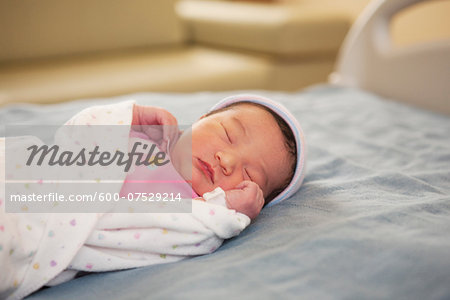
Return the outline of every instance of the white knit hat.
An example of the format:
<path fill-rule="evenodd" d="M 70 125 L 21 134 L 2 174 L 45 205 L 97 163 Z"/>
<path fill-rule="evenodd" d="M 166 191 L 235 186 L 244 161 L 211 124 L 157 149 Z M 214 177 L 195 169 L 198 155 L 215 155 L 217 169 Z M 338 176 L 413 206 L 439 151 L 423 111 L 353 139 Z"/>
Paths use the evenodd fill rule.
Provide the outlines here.
<path fill-rule="evenodd" d="M 297 159 L 295 171 L 291 181 L 288 186 L 269 203 L 265 207 L 269 207 L 286 199 L 293 195 L 300 187 L 303 181 L 304 177 L 305 153 L 305 142 L 303 132 L 297 120 L 284 106 L 279 103 L 264 97 L 250 94 L 242 94 L 239 95 L 227 97 L 220 101 L 211 108 L 210 112 L 226 107 L 237 102 L 250 102 L 262 105 L 270 109 L 282 118 L 289 126 L 292 131 L 295 138 L 297 153 Z"/>

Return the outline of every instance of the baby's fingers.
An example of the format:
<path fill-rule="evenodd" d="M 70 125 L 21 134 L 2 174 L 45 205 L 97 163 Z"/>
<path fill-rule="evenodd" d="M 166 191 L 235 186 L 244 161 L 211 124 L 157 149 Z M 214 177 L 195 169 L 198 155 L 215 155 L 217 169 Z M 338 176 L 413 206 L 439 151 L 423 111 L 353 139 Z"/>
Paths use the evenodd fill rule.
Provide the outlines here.
<path fill-rule="evenodd" d="M 167 146 L 170 142 L 170 145 L 174 145 L 177 140 L 179 136 L 179 132 L 180 132 L 177 125 L 164 125 L 163 128 L 163 143 L 167 148 Z"/>
<path fill-rule="evenodd" d="M 151 140 L 158 143 L 161 141 L 162 141 L 163 135 L 163 133 L 160 127 L 161 126 L 156 126 L 153 125 L 149 126 L 143 126 L 144 128 L 144 132 L 149 138 Z"/>
<path fill-rule="evenodd" d="M 252 184 L 256 184 L 251 181 L 246 180 L 241 182 L 234 188 L 237 189 L 241 189 L 243 190 L 250 187 Z"/>
<path fill-rule="evenodd" d="M 174 133 L 178 132 L 178 124 L 177 120 L 172 114 L 167 111 L 163 109 L 159 109 L 157 116 L 158 122 L 158 124 L 163 126 L 164 138 L 165 139 L 167 139 L 171 137 Z"/>

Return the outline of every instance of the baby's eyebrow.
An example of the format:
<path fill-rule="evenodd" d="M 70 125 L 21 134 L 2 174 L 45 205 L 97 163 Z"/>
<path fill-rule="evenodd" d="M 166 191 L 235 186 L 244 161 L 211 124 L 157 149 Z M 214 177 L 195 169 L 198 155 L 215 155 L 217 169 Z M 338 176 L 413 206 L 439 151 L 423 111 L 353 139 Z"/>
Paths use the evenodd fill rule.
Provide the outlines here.
<path fill-rule="evenodd" d="M 237 117 L 233 117 L 232 119 L 236 122 L 237 122 L 239 127 L 240 127 L 246 137 L 247 135 L 246 129 L 242 123 Z"/>

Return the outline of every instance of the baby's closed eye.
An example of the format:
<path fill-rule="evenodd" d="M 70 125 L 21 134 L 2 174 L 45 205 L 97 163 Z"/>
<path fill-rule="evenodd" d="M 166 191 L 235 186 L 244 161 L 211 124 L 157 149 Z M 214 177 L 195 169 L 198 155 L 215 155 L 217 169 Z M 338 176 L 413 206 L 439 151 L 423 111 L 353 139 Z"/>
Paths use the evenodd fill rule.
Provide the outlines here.
<path fill-rule="evenodd" d="M 252 178 L 252 177 L 248 171 L 247 168 L 244 168 L 244 178 L 246 178 L 246 180 L 254 181 Z"/>
<path fill-rule="evenodd" d="M 227 138 L 230 144 L 232 144 L 232 141 L 229 133 L 225 126 L 224 127 L 223 123 L 220 123 L 222 127 L 223 128 Z"/>

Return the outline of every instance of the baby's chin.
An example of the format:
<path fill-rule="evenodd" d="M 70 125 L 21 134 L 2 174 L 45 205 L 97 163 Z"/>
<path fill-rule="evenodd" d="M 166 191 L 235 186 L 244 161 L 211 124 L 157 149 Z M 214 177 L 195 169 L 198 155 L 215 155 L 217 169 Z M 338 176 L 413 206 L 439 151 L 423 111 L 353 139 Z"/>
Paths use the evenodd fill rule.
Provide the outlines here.
<path fill-rule="evenodd" d="M 205 192 L 209 192 L 204 189 L 201 185 L 202 184 L 198 183 L 194 178 L 189 184 L 191 185 L 192 189 L 197 195 L 202 196 Z"/>

